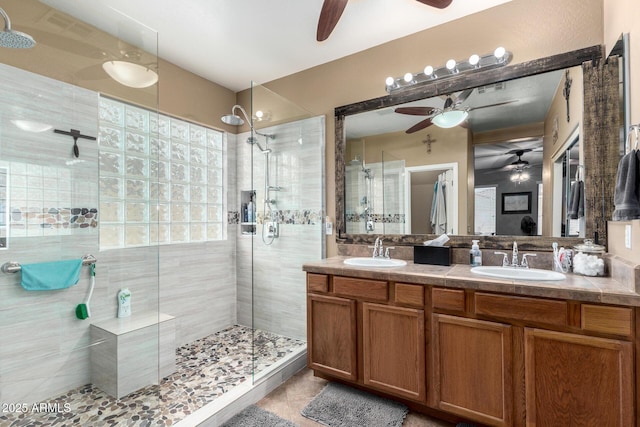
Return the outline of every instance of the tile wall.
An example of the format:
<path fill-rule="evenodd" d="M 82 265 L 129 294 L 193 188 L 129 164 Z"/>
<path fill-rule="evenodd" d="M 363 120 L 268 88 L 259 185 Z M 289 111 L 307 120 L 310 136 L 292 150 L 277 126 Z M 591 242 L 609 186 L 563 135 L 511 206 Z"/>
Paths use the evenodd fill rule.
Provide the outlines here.
<path fill-rule="evenodd" d="M 346 202 L 346 229 L 348 234 L 404 234 L 405 224 L 405 212 L 404 161 L 387 161 L 383 163 L 372 163 L 365 165 L 365 169 L 370 170 L 370 174 L 373 178 L 371 184 L 362 169 L 362 165 L 347 165 L 345 169 Z M 367 231 L 365 227 L 369 216 L 374 224 L 373 231 Z"/>
<path fill-rule="evenodd" d="M 268 147 L 272 150 L 269 157 L 270 185 L 282 189 L 270 193 L 279 226 L 279 236 L 268 246 L 262 239 L 264 215 L 264 185 L 265 155 L 256 147 L 245 143 L 249 133 L 238 135 L 237 150 L 237 165 L 238 187 L 235 192 L 254 189 L 256 193 L 258 220 L 255 235 L 244 235 L 237 231 L 237 269 L 238 291 L 237 314 L 239 323 L 249 325 L 297 339 L 306 339 L 306 324 L 305 275 L 301 268 L 304 262 L 321 259 L 325 253 L 323 229 L 324 207 L 324 117 L 322 116 L 261 129 L 260 133 L 275 134 L 275 139 L 269 140 Z M 257 135 L 260 145 L 265 148 L 265 138 Z"/>
<path fill-rule="evenodd" d="M 86 297 L 90 280 L 89 268 L 83 268 L 79 284 L 66 290 L 42 292 L 26 292 L 20 285 L 20 275 L 0 273 L 0 335 L 4 339 L 0 349 L 0 402 L 38 402 L 90 382 L 89 351 L 90 341 L 89 324 L 116 317 L 118 291 L 126 286 L 132 293 L 132 315 L 148 311 L 160 311 L 176 316 L 176 345 L 182 345 L 211 334 L 236 323 L 235 242 L 236 225 L 230 224 L 227 232 L 231 240 L 100 250 L 99 163 L 97 142 L 79 139 L 80 158 L 72 155 L 73 139 L 65 135 L 54 134 L 52 129 L 37 133 L 22 131 L 10 121 L 18 119 L 48 124 L 63 130 L 78 129 L 84 134 L 95 136 L 99 134 L 98 108 L 100 96 L 96 93 L 0 64 L 0 87 L 5 101 L 0 106 L 0 166 L 8 169 L 9 216 L 10 228 L 7 250 L 0 250 L 0 264 L 9 261 L 31 263 L 76 258 L 88 253 L 96 256 L 96 284 L 91 301 L 91 319 L 80 320 L 75 317 L 75 308 Z M 225 180 L 235 175 L 235 136 L 231 136 L 230 150 L 224 158 Z M 228 205 L 235 206 L 235 187 L 231 182 Z"/>

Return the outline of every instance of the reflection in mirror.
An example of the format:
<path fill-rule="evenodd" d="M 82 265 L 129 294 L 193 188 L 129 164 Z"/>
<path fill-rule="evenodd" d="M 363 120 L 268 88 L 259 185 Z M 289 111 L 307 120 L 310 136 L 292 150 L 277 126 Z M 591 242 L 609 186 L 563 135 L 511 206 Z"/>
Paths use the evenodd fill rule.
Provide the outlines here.
<path fill-rule="evenodd" d="M 9 190 L 7 169 L 1 166 L 0 171 L 0 249 L 8 249 L 9 222 L 8 219 L 9 209 L 8 208 L 9 204 L 8 200 Z"/>
<path fill-rule="evenodd" d="M 367 234 L 352 233 L 347 230 L 345 218 L 345 199 L 351 197 L 345 181 L 345 167 L 353 157 L 348 152 L 350 143 L 355 140 L 361 148 L 360 157 L 365 165 L 382 162 L 381 155 L 383 151 L 405 161 L 405 169 L 418 166 L 457 162 L 459 190 L 458 201 L 458 228 L 462 234 L 475 234 L 476 228 L 475 193 L 474 148 L 482 144 L 498 144 L 524 142 L 542 138 L 543 172 L 536 194 L 532 191 L 532 205 L 537 204 L 537 214 L 531 214 L 531 221 L 535 223 L 535 233 L 545 237 L 538 241 L 529 239 L 528 244 L 546 249 L 551 238 L 555 241 L 561 236 L 566 217 L 566 205 L 562 213 L 562 199 L 567 200 L 570 188 L 562 195 L 562 172 L 556 173 L 554 163 L 575 137 L 579 137 L 580 164 L 584 164 L 586 235 L 606 239 L 603 224 L 607 219 L 608 201 L 598 199 L 599 187 L 615 178 L 615 167 L 611 151 L 613 138 L 618 142 L 619 121 L 612 116 L 610 85 L 606 88 L 601 84 L 605 80 L 618 86 L 616 59 L 601 60 L 602 46 L 592 46 L 586 48 L 459 78 L 454 76 L 444 85 L 429 84 L 400 93 L 336 107 L 336 228 L 341 237 L 354 242 L 369 242 Z M 505 132 L 474 127 L 474 118 L 493 108 L 508 107 L 497 117 L 504 121 L 520 116 L 516 101 L 526 100 L 525 96 L 499 100 L 492 100 L 482 92 L 498 91 L 504 82 L 508 87 L 517 80 L 555 71 L 556 80 L 551 89 L 553 100 L 542 109 L 544 118 L 537 123 L 516 125 L 502 125 L 508 129 L 507 137 Z M 447 130 L 430 124 L 428 102 L 439 108 L 457 104 L 470 112 L 468 121 Z M 425 236 L 420 234 L 404 234 L 395 238 L 400 244 L 422 242 Z M 404 125 L 390 131 L 387 122 L 390 117 L 401 117 L 406 121 Z M 496 238 L 487 239 L 499 247 L 510 240 Z M 496 212 L 502 208 L 499 195 L 494 194 Z M 401 106 L 421 108 L 403 111 L 401 115 L 394 111 Z M 451 240 L 465 244 L 468 240 L 461 236 Z M 492 234 L 494 231 L 485 231 L 478 227 L 479 234 Z M 387 139 L 390 145 L 382 148 L 382 139 Z M 624 78 L 622 86 L 626 92 L 628 78 Z M 406 233 L 415 233 L 405 226 Z M 413 127 L 411 134 L 404 132 Z"/>
<path fill-rule="evenodd" d="M 546 224 L 543 212 L 543 179 L 544 159 L 551 157 L 582 122 L 582 77 L 580 65 L 570 68 L 490 84 L 449 94 L 350 115 L 345 118 L 346 157 L 345 212 L 347 233 L 432 234 L 521 235 L 542 235 L 545 229 L 551 230 L 551 224 Z M 430 121 L 431 111 L 446 104 L 469 111 L 467 119 L 458 126 L 443 128 Z M 501 194 L 530 191 L 533 199 L 530 214 L 502 213 Z M 385 204 L 384 194 L 403 194 L 394 183 L 385 183 L 384 178 L 396 180 L 399 175 L 404 178 L 407 198 L 404 206 L 388 199 Z M 394 174 L 375 173 L 376 169 L 384 169 L 385 157 L 395 159 L 394 167 L 404 169 Z M 456 173 L 440 177 L 448 168 L 439 165 L 456 163 Z M 414 173 L 428 170 L 432 172 L 420 180 Z M 562 211 L 562 203 L 553 204 L 553 210 Z M 573 92 L 567 89 L 567 81 L 573 81 Z M 366 170 L 373 172 L 373 178 L 367 178 Z M 522 222 L 525 216 L 528 226 L 523 229 Z M 446 201 L 437 204 L 439 194 Z M 544 145 L 545 134 L 550 141 Z"/>

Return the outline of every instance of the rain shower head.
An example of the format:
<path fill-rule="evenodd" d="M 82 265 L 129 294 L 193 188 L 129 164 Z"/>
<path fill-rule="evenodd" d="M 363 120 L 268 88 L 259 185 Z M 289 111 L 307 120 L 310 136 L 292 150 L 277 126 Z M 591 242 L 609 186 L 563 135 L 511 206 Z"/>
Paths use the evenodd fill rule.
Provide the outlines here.
<path fill-rule="evenodd" d="M 36 42 L 30 35 L 17 31 L 11 29 L 11 23 L 9 18 L 5 11 L 0 7 L 0 14 L 3 18 L 5 22 L 5 28 L 0 34 L 0 47 L 13 48 L 31 48 L 35 46 Z"/>
<path fill-rule="evenodd" d="M 240 110 L 253 129 L 251 121 L 243 107 L 239 105 L 234 105 L 232 108 L 231 114 L 223 116 L 221 119 L 223 123 L 230 125 L 236 126 L 243 125 L 244 121 L 239 115 L 235 114 L 235 109 Z"/>

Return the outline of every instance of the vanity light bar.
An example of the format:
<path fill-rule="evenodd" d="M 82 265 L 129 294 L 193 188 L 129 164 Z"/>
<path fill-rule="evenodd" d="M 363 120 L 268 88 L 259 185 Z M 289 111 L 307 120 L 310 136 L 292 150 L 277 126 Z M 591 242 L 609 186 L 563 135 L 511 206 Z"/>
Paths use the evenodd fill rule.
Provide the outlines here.
<path fill-rule="evenodd" d="M 385 81 L 386 91 L 390 93 L 409 87 L 411 87 L 431 81 L 445 79 L 452 76 L 473 71 L 490 69 L 505 66 L 512 60 L 512 54 L 501 47 L 497 47 L 493 53 L 482 56 L 475 54 L 471 55 L 468 60 L 458 62 L 452 59 L 448 60 L 446 64 L 436 69 L 428 64 L 422 72 L 414 73 L 407 73 L 402 76 L 397 78 L 387 77 Z"/>

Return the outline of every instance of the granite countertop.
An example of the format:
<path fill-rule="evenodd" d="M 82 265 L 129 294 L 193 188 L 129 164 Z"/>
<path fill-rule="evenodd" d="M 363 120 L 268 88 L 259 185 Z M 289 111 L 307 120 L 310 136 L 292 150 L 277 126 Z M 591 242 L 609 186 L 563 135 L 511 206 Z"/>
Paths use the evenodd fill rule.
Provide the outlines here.
<path fill-rule="evenodd" d="M 492 278 L 475 274 L 470 271 L 471 267 L 463 264 L 455 264 L 447 266 L 416 264 L 408 260 L 406 266 L 389 268 L 360 267 L 344 264 L 345 256 L 337 256 L 314 262 L 305 263 L 301 269 L 307 272 L 400 282 L 404 282 L 444 287 L 506 293 L 517 295 L 571 300 L 640 307 L 640 296 L 626 278 L 612 277 L 589 277 L 571 274 L 566 274 L 566 279 L 559 281 L 529 281 Z"/>

